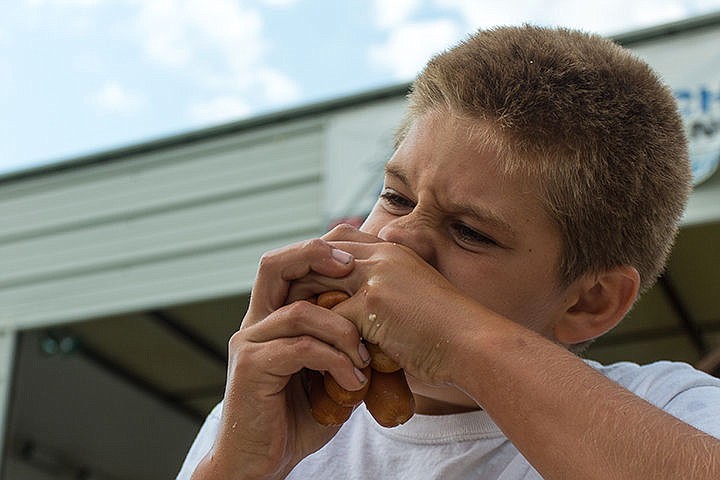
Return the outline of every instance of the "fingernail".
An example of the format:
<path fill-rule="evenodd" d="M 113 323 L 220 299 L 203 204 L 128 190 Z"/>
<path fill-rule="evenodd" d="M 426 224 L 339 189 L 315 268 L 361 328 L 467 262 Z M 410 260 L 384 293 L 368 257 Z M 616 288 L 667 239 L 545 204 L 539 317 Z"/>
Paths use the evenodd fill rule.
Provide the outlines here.
<path fill-rule="evenodd" d="M 351 254 L 347 252 L 337 249 L 333 249 L 332 252 L 332 257 L 339 262 L 343 264 L 349 264 L 353 258 Z"/>
<path fill-rule="evenodd" d="M 370 360 L 370 356 L 369 352 L 364 344 L 365 343 L 360 343 L 358 348 L 358 352 L 360 356 L 364 363 L 365 364 L 367 364 Z"/>
<path fill-rule="evenodd" d="M 356 377 L 360 383 L 364 385 L 367 381 L 367 377 L 362 373 L 362 371 L 357 368 L 354 368 L 354 372 Z"/>

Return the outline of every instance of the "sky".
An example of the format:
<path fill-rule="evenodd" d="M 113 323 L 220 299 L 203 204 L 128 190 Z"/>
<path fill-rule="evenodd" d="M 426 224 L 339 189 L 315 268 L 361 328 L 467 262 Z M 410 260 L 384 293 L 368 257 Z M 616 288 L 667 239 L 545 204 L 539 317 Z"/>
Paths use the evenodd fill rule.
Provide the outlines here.
<path fill-rule="evenodd" d="M 611 35 L 719 11 L 720 0 L 611 0 L 588 2 L 573 0 L 27 0 L 0 0 L 0 175 L 286 109 L 411 81 L 431 54 L 447 48 L 477 28 L 511 24 L 561 25 Z"/>

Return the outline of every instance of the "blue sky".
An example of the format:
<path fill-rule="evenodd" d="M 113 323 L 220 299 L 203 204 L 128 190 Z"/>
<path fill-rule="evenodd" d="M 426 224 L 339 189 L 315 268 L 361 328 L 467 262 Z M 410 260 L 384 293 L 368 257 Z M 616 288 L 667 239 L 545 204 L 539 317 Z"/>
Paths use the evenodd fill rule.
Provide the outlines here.
<path fill-rule="evenodd" d="M 720 10 L 720 0 L 608 0 L 601 2 L 580 2 L 576 0 L 516 0 L 494 1 L 470 0 L 1 0 L 0 11 L 0 174 L 248 117 L 411 80 L 429 55 L 452 44 L 476 28 L 502 24 L 530 23 L 571 26 L 610 35 Z"/>

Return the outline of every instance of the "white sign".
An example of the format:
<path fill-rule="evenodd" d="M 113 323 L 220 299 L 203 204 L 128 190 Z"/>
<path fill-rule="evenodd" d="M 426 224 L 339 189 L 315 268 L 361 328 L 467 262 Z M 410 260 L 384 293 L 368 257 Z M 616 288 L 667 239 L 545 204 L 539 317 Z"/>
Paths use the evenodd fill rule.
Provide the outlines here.
<path fill-rule="evenodd" d="M 695 186 L 706 180 L 717 171 L 720 160 L 720 47 L 720 25 L 714 27 L 668 35 L 634 45 L 629 45 L 631 49 L 648 62 L 662 77 L 665 82 L 672 88 L 685 124 Z"/>
<path fill-rule="evenodd" d="M 675 94 L 685 123 L 689 146 L 689 153 L 692 164 L 693 179 L 696 186 L 712 176 L 716 171 L 720 162 L 720 79 L 710 82 L 703 82 L 703 79 L 697 79 L 695 85 L 676 89 Z M 720 65 L 713 66 L 720 72 Z"/>

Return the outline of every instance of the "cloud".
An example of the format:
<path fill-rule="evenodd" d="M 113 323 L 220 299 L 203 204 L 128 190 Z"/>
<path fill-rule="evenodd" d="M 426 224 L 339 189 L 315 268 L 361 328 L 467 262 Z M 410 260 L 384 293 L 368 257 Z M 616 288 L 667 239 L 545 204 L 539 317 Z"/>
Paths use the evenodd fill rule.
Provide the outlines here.
<path fill-rule="evenodd" d="M 496 4 L 495 8 L 491 7 L 485 2 L 480 2 L 469 0 L 434 0 L 435 5 L 444 9 L 458 13 L 465 23 L 467 29 L 474 30 L 480 27 L 486 27 L 507 24 L 516 24 L 524 19 L 537 18 L 539 14 L 543 15 L 543 10 L 552 9 L 555 4 L 562 3 L 574 4 L 576 0 L 564 0 L 549 2 L 542 0 L 507 0 L 501 4 Z M 578 2 L 581 8 L 585 8 L 590 4 L 587 2 Z"/>
<path fill-rule="evenodd" d="M 196 122 L 203 124 L 223 122 L 246 116 L 251 113 L 252 109 L 243 99 L 235 96 L 226 95 L 210 99 L 206 101 L 200 102 L 190 107 L 190 116 Z"/>
<path fill-rule="evenodd" d="M 46 6 L 50 5 L 60 7 L 94 7 L 100 4 L 102 0 L 24 0 L 25 4 L 32 7 L 39 7 Z"/>
<path fill-rule="evenodd" d="M 263 31 L 263 17 L 259 9 L 250 7 L 245 3 L 232 0 L 155 0 L 147 3 L 137 1 L 138 8 L 138 41 L 149 60 L 162 67 L 171 68 L 191 79 L 209 100 L 187 107 L 192 119 L 204 122 L 230 118 L 234 114 L 246 115 L 252 108 L 260 108 L 270 104 L 281 104 L 300 98 L 301 89 L 298 84 L 280 70 L 267 65 L 266 57 L 271 47 Z M 263 0 L 262 3 L 278 7 L 290 7 L 296 0 Z"/>
<path fill-rule="evenodd" d="M 543 25 L 561 25 L 606 34 L 616 33 L 672 21 L 716 8 L 720 7 L 718 0 L 638 0 L 630 2 L 626 0 L 607 0 L 603 2 L 579 2 L 575 0 L 557 0 L 550 2 L 542 0 L 506 0 L 500 8 L 490 9 L 486 3 L 473 0 L 432 0 L 437 7 L 460 14 L 468 31 L 483 27 L 512 24 L 516 25 L 525 22 Z"/>
<path fill-rule="evenodd" d="M 399 80 L 408 80 L 415 76 L 431 55 L 451 46 L 476 29 L 500 25 L 515 25 L 526 23 L 567 26 L 608 35 L 672 21 L 694 15 L 720 7 L 719 0 L 639 0 L 632 2 L 625 0 L 610 0 L 603 2 L 579 2 L 575 0 L 507 0 L 500 5 L 474 0 L 399 0 L 392 2 L 381 0 L 374 0 L 374 21 L 377 27 L 388 35 L 383 43 L 371 46 L 368 53 L 371 64 L 383 69 Z M 435 20 L 418 20 L 416 15 L 431 4 L 437 12 Z"/>
<path fill-rule="evenodd" d="M 0 99 L 5 97 L 9 98 L 13 93 L 13 82 L 15 79 L 11 77 L 13 77 L 14 72 L 10 64 L 7 60 L 0 56 Z"/>
<path fill-rule="evenodd" d="M 127 115 L 135 113 L 139 111 L 144 107 L 145 101 L 141 95 L 129 90 L 118 83 L 113 81 L 107 83 L 89 96 L 90 103 L 101 112 L 107 114 L 116 114 Z"/>
<path fill-rule="evenodd" d="M 287 8 L 293 6 L 299 2 L 299 0 L 260 0 L 260 3 L 269 7 L 278 8 Z"/>
<path fill-rule="evenodd" d="M 255 74 L 257 84 L 264 95 L 271 103 L 277 104 L 288 103 L 297 100 L 300 96 L 301 90 L 298 84 L 289 77 L 273 69 L 265 68 L 260 70 Z"/>
<path fill-rule="evenodd" d="M 258 11 L 243 7 L 238 3 L 230 0 L 156 0 L 139 3 L 138 22 L 139 39 L 146 55 L 154 61 L 164 65 L 177 67 L 186 66 L 208 54 L 218 58 L 223 62 L 234 67 L 247 65 L 258 61 L 266 49 L 266 42 L 261 34 L 262 26 L 262 17 Z"/>
<path fill-rule="evenodd" d="M 395 0 L 391 1 L 383 0 L 373 0 L 373 11 L 374 21 L 377 26 L 381 28 L 388 28 L 400 25 L 407 21 L 412 14 L 421 6 L 421 0 Z"/>
<path fill-rule="evenodd" d="M 370 60 L 375 65 L 388 71 L 397 79 L 408 80 L 414 77 L 427 61 L 430 56 L 445 49 L 461 38 L 462 30 L 455 22 L 445 19 L 426 21 L 403 24 L 393 29 L 385 43 L 372 46 L 369 51 Z"/>
<path fill-rule="evenodd" d="M 283 105 L 297 100 L 300 96 L 301 89 L 292 79 L 277 71 L 269 68 L 261 68 L 253 73 L 252 78 L 236 79 L 235 85 L 242 85 L 241 89 L 231 87 L 217 90 L 227 92 L 189 106 L 189 114 L 192 120 L 202 124 L 223 122 L 247 116 L 254 111 L 247 98 L 262 97 L 270 105 Z"/>

